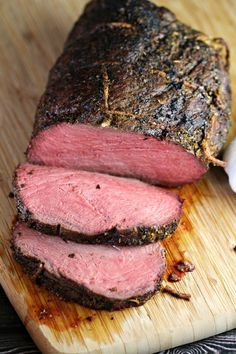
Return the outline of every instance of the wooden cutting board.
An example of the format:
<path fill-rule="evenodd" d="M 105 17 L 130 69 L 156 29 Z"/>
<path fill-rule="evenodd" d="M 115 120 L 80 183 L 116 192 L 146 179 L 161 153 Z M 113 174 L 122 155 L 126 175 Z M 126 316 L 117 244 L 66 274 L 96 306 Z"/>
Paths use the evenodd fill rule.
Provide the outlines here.
<path fill-rule="evenodd" d="M 65 303 L 33 284 L 12 259 L 10 248 L 11 226 L 15 213 L 14 201 L 8 197 L 11 186 L 11 178 L 15 165 L 24 160 L 24 153 L 31 134 L 34 113 L 38 99 L 44 88 L 48 72 L 60 52 L 67 33 L 80 13 L 86 1 L 78 0 L 6 0 L 0 2 L 0 78 L 1 82 L 0 133 L 0 282 L 14 307 L 34 340 L 43 353 L 136 353 L 145 354 L 193 341 L 236 327 L 236 252 L 232 250 L 236 243 L 236 195 L 231 192 L 224 171 L 215 167 L 198 184 L 184 187 L 179 193 L 185 200 L 184 217 L 174 237 L 164 243 L 168 250 L 168 260 L 170 264 L 184 257 L 188 258 L 196 265 L 196 270 L 173 287 L 192 294 L 191 302 L 175 299 L 166 294 L 157 295 L 143 307 L 113 313 L 92 311 L 77 305 Z M 235 35 L 236 15 L 236 2 L 232 0 L 210 0 L 202 2 L 195 0 L 162 0 L 155 3 L 165 5 L 174 11 L 180 19 L 212 36 L 223 36 L 229 44 L 231 51 L 231 73 L 234 91 L 236 87 L 236 39 Z M 235 116 L 236 106 L 234 101 L 233 116 Z M 231 133 L 236 132 L 233 127 Z"/>

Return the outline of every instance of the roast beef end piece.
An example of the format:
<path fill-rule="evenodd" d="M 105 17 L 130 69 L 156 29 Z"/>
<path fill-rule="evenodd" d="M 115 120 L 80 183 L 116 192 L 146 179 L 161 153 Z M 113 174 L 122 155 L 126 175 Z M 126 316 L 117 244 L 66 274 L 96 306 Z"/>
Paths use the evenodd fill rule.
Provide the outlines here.
<path fill-rule="evenodd" d="M 13 235 L 13 251 L 16 260 L 24 265 L 25 269 L 34 277 L 38 283 L 44 284 L 47 288 L 66 300 L 70 300 L 90 308 L 114 310 L 126 307 L 139 306 L 149 299 L 160 287 L 161 282 L 166 266 L 164 251 L 160 243 L 156 243 L 144 246 L 126 247 L 118 247 L 99 245 L 89 245 L 74 243 L 69 241 L 65 243 L 60 237 L 51 237 L 28 228 L 24 223 L 18 223 L 15 228 Z"/>
<path fill-rule="evenodd" d="M 142 134 L 124 132 L 110 128 L 101 128 L 80 124 L 73 124 L 61 123 L 42 131 L 35 137 L 32 140 L 28 150 L 28 160 L 33 163 L 104 173 L 120 176 L 133 177 L 156 184 L 175 186 L 193 182 L 199 179 L 207 170 L 206 166 L 193 154 L 189 153 L 181 146 L 169 141 L 158 140 L 154 137 L 146 136 Z"/>
<path fill-rule="evenodd" d="M 17 207 L 21 220 L 25 221 L 29 226 L 49 234 L 59 234 L 63 237 L 80 242 L 100 243 L 137 244 L 152 242 L 164 237 L 175 230 L 181 213 L 182 204 L 177 195 L 162 188 L 149 185 L 137 180 L 111 176 L 97 173 L 45 166 L 33 165 L 26 163 L 19 166 L 16 171 L 14 183 L 15 187 L 15 195 L 17 199 Z"/>
<path fill-rule="evenodd" d="M 107 0 L 94 0 L 85 8 L 85 12 L 76 23 L 65 44 L 63 52 L 50 72 L 46 90 L 40 100 L 36 114 L 32 139 L 28 152 L 28 157 L 31 162 L 86 170 L 138 178 L 156 184 L 174 186 L 192 182 L 198 179 L 205 173 L 209 163 L 224 166 L 223 162 L 216 159 L 226 140 L 230 124 L 231 96 L 229 73 L 229 53 L 226 43 L 221 39 L 212 39 L 177 20 L 174 14 L 163 7 L 158 7 L 146 0 L 115 1 Z"/>

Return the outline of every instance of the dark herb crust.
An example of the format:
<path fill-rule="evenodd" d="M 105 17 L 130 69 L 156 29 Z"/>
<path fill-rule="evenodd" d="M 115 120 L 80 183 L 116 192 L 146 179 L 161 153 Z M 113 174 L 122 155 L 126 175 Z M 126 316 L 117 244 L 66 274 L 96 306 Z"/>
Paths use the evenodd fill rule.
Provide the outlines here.
<path fill-rule="evenodd" d="M 94 0 L 87 5 L 84 13 L 75 25 L 66 42 L 63 52 L 50 72 L 47 88 L 41 99 L 37 111 L 33 135 L 53 124 L 64 122 L 88 124 L 105 127 L 111 127 L 126 131 L 138 132 L 161 139 L 171 140 L 193 153 L 207 165 L 209 162 L 218 163 L 215 157 L 221 149 L 226 139 L 230 123 L 231 93 L 228 73 L 229 65 L 229 52 L 226 44 L 222 38 L 210 39 L 205 35 L 179 22 L 173 13 L 162 7 L 158 7 L 145 0 Z"/>
<path fill-rule="evenodd" d="M 27 273 L 31 276 L 38 285 L 44 285 L 47 289 L 55 294 L 62 299 L 68 301 L 76 302 L 86 307 L 99 310 L 106 310 L 110 311 L 123 309 L 124 308 L 141 306 L 148 300 L 158 291 L 160 290 L 162 279 L 157 282 L 155 290 L 134 298 L 130 298 L 123 300 L 112 298 L 107 298 L 92 292 L 87 288 L 64 277 L 55 275 L 47 271 L 44 267 L 43 263 L 35 258 L 29 257 L 23 254 L 19 248 L 15 245 L 13 239 L 12 245 L 13 255 L 16 261 L 22 265 Z"/>
<path fill-rule="evenodd" d="M 54 225 L 44 224 L 35 219 L 17 195 L 17 191 L 15 190 L 16 201 L 16 205 L 19 219 L 26 223 L 28 227 L 32 228 L 38 231 L 45 233 L 49 235 L 59 236 L 65 240 L 69 240 L 80 243 L 99 244 L 124 245 L 139 245 L 151 243 L 161 240 L 174 233 L 178 225 L 179 220 L 173 220 L 170 224 L 164 225 L 157 227 L 154 226 L 150 227 L 146 227 L 140 226 L 125 230 L 119 230 L 116 228 L 111 229 L 104 233 L 90 236 L 90 235 L 81 234 L 77 232 L 63 228 L 61 225 Z"/>

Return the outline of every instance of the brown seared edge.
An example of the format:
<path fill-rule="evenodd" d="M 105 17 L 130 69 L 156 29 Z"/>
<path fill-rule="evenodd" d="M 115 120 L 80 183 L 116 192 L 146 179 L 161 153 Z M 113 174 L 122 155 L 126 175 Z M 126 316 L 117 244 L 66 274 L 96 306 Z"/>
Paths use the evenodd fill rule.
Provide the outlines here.
<path fill-rule="evenodd" d="M 231 99 L 231 92 L 228 72 L 229 66 L 229 50 L 223 39 L 218 38 L 212 39 L 178 21 L 173 13 L 163 7 L 158 7 L 145 0 L 94 0 L 87 5 L 84 13 L 74 26 L 65 44 L 64 51 L 51 70 L 46 90 L 41 99 L 37 109 L 33 135 L 50 126 L 62 122 L 78 123 L 117 128 L 124 131 L 137 132 L 160 139 L 169 140 L 181 145 L 189 152 L 193 153 L 207 165 L 211 162 L 221 164 L 215 158 L 225 142 L 230 123 Z"/>
<path fill-rule="evenodd" d="M 47 289 L 55 294 L 62 299 L 68 301 L 76 302 L 86 307 L 99 310 L 106 310 L 110 311 L 117 310 L 124 308 L 141 306 L 155 294 L 161 287 L 162 278 L 157 281 L 154 291 L 150 291 L 142 295 L 122 300 L 114 298 L 110 298 L 94 293 L 84 286 L 62 276 L 58 276 L 49 272 L 44 268 L 44 264 L 38 259 L 24 255 L 19 247 L 18 248 L 13 237 L 12 244 L 12 249 L 15 260 L 23 266 L 25 270 L 33 279 L 38 285 L 44 285 Z M 165 257 L 165 253 L 163 249 L 162 257 Z"/>

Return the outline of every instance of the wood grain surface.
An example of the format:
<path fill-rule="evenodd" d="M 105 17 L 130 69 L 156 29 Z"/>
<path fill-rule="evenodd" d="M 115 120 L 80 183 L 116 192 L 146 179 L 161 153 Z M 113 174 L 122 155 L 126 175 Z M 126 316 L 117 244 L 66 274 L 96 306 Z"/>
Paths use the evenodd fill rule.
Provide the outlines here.
<path fill-rule="evenodd" d="M 23 325 L 5 295 L 0 285 L 0 354 L 40 354 L 40 352 L 32 341 Z M 206 354 L 206 352 L 209 354 L 213 353 L 222 354 L 230 354 L 236 352 L 236 329 L 200 341 L 174 348 L 165 350 L 156 354 Z"/>
<path fill-rule="evenodd" d="M 220 168 L 214 168 L 197 184 L 185 187 L 178 192 L 185 200 L 184 215 L 175 236 L 166 242 L 170 272 L 172 262 L 180 260 L 183 256 L 191 260 L 197 269 L 175 286 L 178 290 L 191 292 L 192 297 L 190 302 L 174 299 L 164 293 L 156 296 L 143 307 L 112 313 L 92 311 L 77 305 L 62 302 L 49 293 L 33 284 L 12 259 L 10 248 L 11 225 L 15 214 L 14 202 L 8 196 L 11 186 L 11 176 L 16 165 L 24 159 L 24 153 L 31 133 L 34 113 L 38 99 L 44 88 L 49 70 L 62 49 L 63 43 L 69 30 L 83 8 L 85 1 L 71 0 L 6 0 L 0 2 L 0 77 L 1 83 L 0 128 L 0 201 L 0 281 L 11 302 L 40 350 L 45 353 L 151 353 L 178 345 L 194 341 L 236 327 L 236 288 L 235 275 L 236 255 L 233 249 L 236 243 L 236 197 L 229 188 L 226 176 Z M 236 2 L 232 0 L 223 0 L 219 1 L 207 0 L 200 2 L 196 0 L 167 0 L 155 2 L 175 11 L 179 19 L 212 36 L 223 36 L 231 48 L 231 74 L 234 93 L 236 88 L 236 38 L 235 34 L 236 14 Z M 231 136 L 235 133 L 235 125 L 232 125 Z M 234 100 L 233 115 L 235 117 L 236 109 Z"/>

